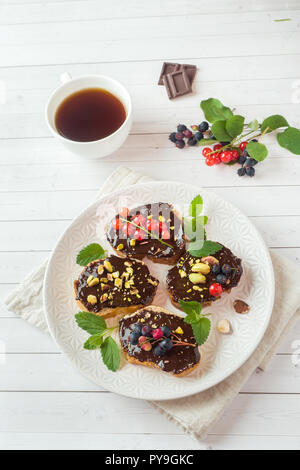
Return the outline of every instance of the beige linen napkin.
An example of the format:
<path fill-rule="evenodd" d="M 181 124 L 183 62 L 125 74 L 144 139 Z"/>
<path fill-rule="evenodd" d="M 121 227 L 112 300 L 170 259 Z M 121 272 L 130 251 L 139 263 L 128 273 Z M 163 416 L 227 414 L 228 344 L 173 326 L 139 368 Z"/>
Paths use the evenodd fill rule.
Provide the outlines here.
<path fill-rule="evenodd" d="M 227 379 L 210 389 L 190 397 L 176 400 L 151 402 L 152 406 L 191 436 L 199 440 L 206 437 L 208 431 L 222 415 L 225 409 L 239 392 L 246 381 L 257 367 L 264 369 L 274 353 L 280 342 L 300 317 L 300 268 L 290 261 L 276 254 L 271 252 L 275 276 L 275 302 L 270 324 L 261 342 L 255 351 L 245 364 Z M 43 264 L 29 275 L 8 297 L 5 302 L 9 310 L 13 311 L 32 324 L 47 332 L 48 330 L 43 310 L 42 289 L 47 259 Z M 151 181 L 151 179 L 136 173 L 124 167 L 119 167 L 106 181 L 98 193 L 97 198 L 115 190 L 137 183 Z"/>

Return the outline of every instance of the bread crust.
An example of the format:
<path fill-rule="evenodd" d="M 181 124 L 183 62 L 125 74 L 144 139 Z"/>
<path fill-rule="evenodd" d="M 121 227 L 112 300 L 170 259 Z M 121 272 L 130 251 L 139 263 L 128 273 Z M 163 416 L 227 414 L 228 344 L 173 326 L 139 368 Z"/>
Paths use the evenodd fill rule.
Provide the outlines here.
<path fill-rule="evenodd" d="M 201 359 L 201 355 L 199 351 L 199 360 L 199 361 L 189 368 L 180 373 L 176 374 L 172 372 L 167 372 L 162 370 L 159 365 L 151 361 L 145 361 L 143 362 L 134 357 L 130 356 L 127 352 L 123 347 L 121 341 L 121 348 L 124 355 L 127 361 L 133 364 L 138 365 L 142 365 L 146 367 L 154 368 L 158 369 L 163 372 L 174 376 L 175 377 L 182 377 L 187 375 L 193 372 L 198 366 Z M 157 306 L 153 305 L 147 306 L 147 311 L 158 312 L 162 312 L 169 315 L 177 316 L 183 318 L 182 316 L 168 310 L 162 307 Z M 140 311 L 136 311 L 134 314 L 128 315 L 128 317 L 136 315 Z M 144 307 L 139 310 L 144 310 Z M 199 346 L 198 349 L 199 350 Z"/>

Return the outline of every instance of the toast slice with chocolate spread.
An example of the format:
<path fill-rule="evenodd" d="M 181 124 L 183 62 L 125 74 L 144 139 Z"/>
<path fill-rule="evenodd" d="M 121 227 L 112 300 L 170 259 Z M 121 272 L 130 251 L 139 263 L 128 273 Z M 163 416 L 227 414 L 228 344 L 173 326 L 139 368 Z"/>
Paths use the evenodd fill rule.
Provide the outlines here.
<path fill-rule="evenodd" d="M 147 256 L 153 262 L 171 265 L 175 264 L 180 256 L 185 251 L 185 237 L 181 217 L 170 204 L 161 202 L 139 206 L 129 211 L 127 208 L 123 208 L 110 223 L 107 228 L 106 236 L 108 241 L 119 256 L 132 257 L 136 259 L 142 259 Z"/>
<path fill-rule="evenodd" d="M 222 248 L 212 256 L 197 258 L 186 252 L 179 260 L 177 264 L 168 271 L 166 279 L 166 285 L 168 293 L 172 302 L 175 307 L 181 309 L 179 300 L 190 301 L 196 301 L 205 306 L 209 305 L 220 298 L 222 292 L 230 293 L 231 289 L 239 284 L 243 271 L 241 260 L 232 253 L 230 249 L 222 245 Z"/>
<path fill-rule="evenodd" d="M 158 369 L 178 377 L 184 376 L 192 372 L 198 365 L 200 361 L 200 353 L 194 337 L 192 328 L 190 324 L 184 322 L 184 318 L 161 307 L 151 305 L 143 308 L 130 315 L 127 315 L 120 320 L 119 325 L 119 333 L 122 350 L 126 358 L 130 363 Z"/>
<path fill-rule="evenodd" d="M 74 293 L 77 304 L 81 310 L 87 311 L 106 318 L 118 315 L 131 313 L 147 305 L 151 304 L 155 295 L 159 281 L 151 275 L 147 267 L 144 262 L 134 259 L 122 258 L 112 255 L 105 259 L 97 260 L 91 262 L 82 271 L 77 280 L 74 281 Z"/>

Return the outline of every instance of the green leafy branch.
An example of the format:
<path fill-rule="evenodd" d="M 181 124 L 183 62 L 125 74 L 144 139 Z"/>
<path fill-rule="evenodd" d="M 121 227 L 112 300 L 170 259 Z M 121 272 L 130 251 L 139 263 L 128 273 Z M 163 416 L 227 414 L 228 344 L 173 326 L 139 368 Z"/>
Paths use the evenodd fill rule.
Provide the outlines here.
<path fill-rule="evenodd" d="M 119 369 L 120 363 L 120 350 L 115 340 L 111 336 L 112 332 L 119 326 L 110 327 L 112 328 L 108 328 L 104 319 L 91 313 L 82 311 L 74 316 L 79 327 L 91 335 L 84 344 L 84 349 L 91 350 L 100 349 L 102 359 L 107 368 L 114 372 Z"/>
<path fill-rule="evenodd" d="M 277 133 L 277 140 L 280 146 L 299 156 L 300 154 L 300 130 L 290 126 L 285 118 L 278 114 L 269 116 L 260 124 L 257 119 L 245 124 L 245 118 L 240 115 L 235 115 L 231 109 L 225 106 L 217 99 L 210 98 L 201 102 L 200 106 L 204 113 L 206 119 L 212 124 L 211 131 L 218 142 L 227 142 L 219 151 L 225 150 L 229 147 L 236 147 L 247 138 L 250 139 L 258 139 L 258 142 L 249 142 L 247 146 L 247 151 L 251 157 L 258 161 L 262 161 L 267 157 L 268 153 L 267 147 L 261 143 L 263 136 L 281 128 L 285 128 L 285 131 Z M 208 145 L 216 141 L 212 139 L 202 139 L 198 145 Z"/>
<path fill-rule="evenodd" d="M 196 342 L 200 346 L 205 343 L 208 338 L 211 328 L 211 321 L 206 317 L 211 314 L 202 314 L 202 307 L 200 303 L 195 301 L 191 301 L 187 302 L 179 299 L 179 303 L 183 311 L 187 314 L 184 320 L 187 323 L 191 325 Z"/>

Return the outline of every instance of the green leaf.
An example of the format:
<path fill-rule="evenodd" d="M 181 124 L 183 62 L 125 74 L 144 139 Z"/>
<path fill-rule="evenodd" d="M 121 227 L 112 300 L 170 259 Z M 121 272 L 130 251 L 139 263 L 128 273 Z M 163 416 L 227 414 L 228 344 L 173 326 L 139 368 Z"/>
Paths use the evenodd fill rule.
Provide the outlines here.
<path fill-rule="evenodd" d="M 267 156 L 268 155 L 268 151 L 265 145 L 257 142 L 249 142 L 247 145 L 246 149 L 250 156 L 256 160 L 259 161 L 263 161 Z"/>
<path fill-rule="evenodd" d="M 229 142 L 233 139 L 232 138 L 228 133 L 226 130 L 226 121 L 224 120 L 219 120 L 215 122 L 214 122 L 211 128 L 211 131 L 218 141 L 223 142 Z"/>
<path fill-rule="evenodd" d="M 119 368 L 120 364 L 120 351 L 118 346 L 114 339 L 110 336 L 108 336 L 104 341 L 102 344 L 100 349 L 102 357 L 104 363 L 108 369 L 115 372 Z"/>
<path fill-rule="evenodd" d="M 199 302 L 195 301 L 187 301 L 179 300 L 179 303 L 182 309 L 187 315 L 187 317 L 185 317 L 185 322 L 190 323 L 191 323 L 188 318 L 189 315 L 197 315 L 201 314 L 202 308 L 201 304 Z"/>
<path fill-rule="evenodd" d="M 85 266 L 91 262 L 95 260 L 104 258 L 106 255 L 105 251 L 100 245 L 96 243 L 92 243 L 81 250 L 78 254 L 75 262 L 81 266 Z"/>
<path fill-rule="evenodd" d="M 209 99 L 201 101 L 200 106 L 204 113 L 205 117 L 209 122 L 213 123 L 219 120 L 225 120 L 230 118 L 233 114 L 230 108 L 229 108 L 225 106 L 217 99 L 213 98 L 209 98 Z"/>
<path fill-rule="evenodd" d="M 89 338 L 85 343 L 84 346 L 85 349 L 89 350 L 93 350 L 98 348 L 102 345 L 103 341 L 103 336 L 105 332 L 104 330 L 103 333 L 98 333 L 91 336 Z"/>
<path fill-rule="evenodd" d="M 211 255 L 221 250 L 222 246 L 221 244 L 208 240 L 204 240 L 202 247 L 196 250 L 192 249 L 189 248 L 188 250 L 192 256 L 199 257 L 201 257 Z"/>
<path fill-rule="evenodd" d="M 241 134 L 243 130 L 245 118 L 242 116 L 238 115 L 234 115 L 226 121 L 226 130 L 229 135 L 233 138 L 234 138 Z"/>
<path fill-rule="evenodd" d="M 205 317 L 201 317 L 197 323 L 193 323 L 191 324 L 193 331 L 194 336 L 197 343 L 200 346 L 205 343 L 209 335 L 211 327 L 211 323 L 209 319 Z"/>
<path fill-rule="evenodd" d="M 264 132 L 268 126 L 268 128 L 269 128 L 267 132 L 268 133 L 279 128 L 289 126 L 288 122 L 286 120 L 283 116 L 279 115 L 271 115 L 264 120 L 261 125 L 261 131 Z"/>
<path fill-rule="evenodd" d="M 251 121 L 248 125 L 248 126 L 251 130 L 256 131 L 259 129 L 259 123 L 257 119 L 255 119 Z"/>
<path fill-rule="evenodd" d="M 191 203 L 189 207 L 189 215 L 192 217 L 196 217 L 201 214 L 203 207 L 203 200 L 201 196 L 202 195 L 199 195 L 195 196 Z"/>
<path fill-rule="evenodd" d="M 296 128 L 292 127 L 288 127 L 284 132 L 278 134 L 277 136 L 277 140 L 280 146 L 284 148 L 297 155 L 300 155 L 300 131 Z"/>
<path fill-rule="evenodd" d="M 191 240 L 193 240 L 196 238 L 203 240 L 204 240 L 205 229 L 204 227 L 207 223 L 208 217 L 204 215 L 205 216 L 201 216 L 194 218 L 189 217 L 185 217 L 183 218 L 184 226 L 184 232 L 187 237 Z"/>
<path fill-rule="evenodd" d="M 86 331 L 90 334 L 93 335 L 98 333 L 102 333 L 107 328 L 105 320 L 101 317 L 91 313 L 82 311 L 75 315 L 75 318 L 77 323 L 80 328 Z"/>
<path fill-rule="evenodd" d="M 196 144 L 199 146 L 208 146 L 212 145 L 216 143 L 216 140 L 214 139 L 202 139 Z"/>

